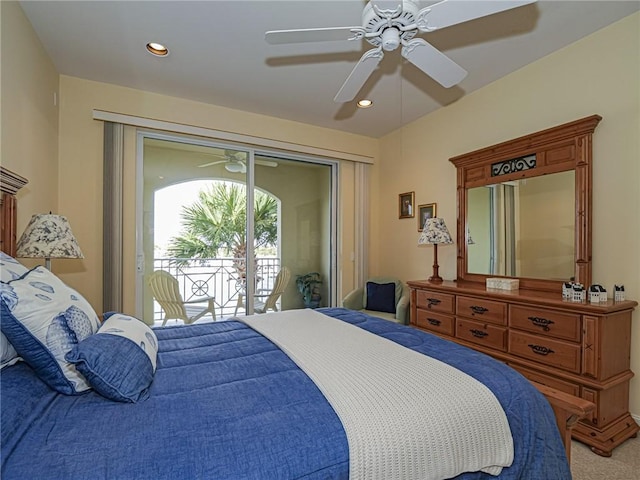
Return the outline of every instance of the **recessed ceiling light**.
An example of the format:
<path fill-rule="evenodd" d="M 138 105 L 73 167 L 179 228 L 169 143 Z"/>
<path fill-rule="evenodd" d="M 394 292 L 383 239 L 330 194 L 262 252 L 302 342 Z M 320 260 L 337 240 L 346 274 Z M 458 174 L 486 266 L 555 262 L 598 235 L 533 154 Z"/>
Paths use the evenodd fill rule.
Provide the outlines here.
<path fill-rule="evenodd" d="M 372 106 L 373 104 L 372 100 L 366 99 L 364 99 L 357 102 L 357 106 L 360 108 L 368 108 Z"/>
<path fill-rule="evenodd" d="M 169 52 L 168 48 L 161 44 L 153 42 L 149 42 L 151 43 L 147 43 L 146 47 L 147 51 L 156 56 L 162 57 L 166 56 L 170 53 Z"/>

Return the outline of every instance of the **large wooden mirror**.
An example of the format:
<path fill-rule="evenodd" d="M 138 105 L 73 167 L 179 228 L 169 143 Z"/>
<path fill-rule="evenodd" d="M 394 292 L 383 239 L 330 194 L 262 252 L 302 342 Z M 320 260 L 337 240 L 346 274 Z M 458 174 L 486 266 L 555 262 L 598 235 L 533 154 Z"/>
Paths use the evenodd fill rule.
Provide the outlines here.
<path fill-rule="evenodd" d="M 457 168 L 457 276 L 459 282 L 485 283 L 486 278 L 503 276 L 520 279 L 520 288 L 561 292 L 562 281 L 574 280 L 589 286 L 591 280 L 592 134 L 602 117 L 595 115 L 449 159 Z"/>

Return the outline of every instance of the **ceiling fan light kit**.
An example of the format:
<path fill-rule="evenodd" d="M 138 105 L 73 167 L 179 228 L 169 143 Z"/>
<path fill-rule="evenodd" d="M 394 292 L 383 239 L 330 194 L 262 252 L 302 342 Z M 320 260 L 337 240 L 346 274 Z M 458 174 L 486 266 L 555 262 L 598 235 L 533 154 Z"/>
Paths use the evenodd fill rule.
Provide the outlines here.
<path fill-rule="evenodd" d="M 246 172 L 246 168 L 245 164 L 240 161 L 236 162 L 227 162 L 224 167 L 228 172 L 233 173 L 244 173 Z"/>
<path fill-rule="evenodd" d="M 419 33 L 426 33 L 532 3 L 538 0 L 504 0 L 498 1 L 470 0 L 443 0 L 420 9 L 416 0 L 371 0 L 365 5 L 362 15 L 362 26 L 267 31 L 265 37 L 268 43 L 277 44 L 305 42 L 364 39 L 376 48 L 364 52 L 333 100 L 338 103 L 351 102 L 362 88 L 381 60 L 385 51 L 393 51 L 402 46 L 401 55 L 411 63 L 444 87 L 449 88 L 461 82 L 466 76 L 468 72 L 422 38 L 413 38 Z"/>

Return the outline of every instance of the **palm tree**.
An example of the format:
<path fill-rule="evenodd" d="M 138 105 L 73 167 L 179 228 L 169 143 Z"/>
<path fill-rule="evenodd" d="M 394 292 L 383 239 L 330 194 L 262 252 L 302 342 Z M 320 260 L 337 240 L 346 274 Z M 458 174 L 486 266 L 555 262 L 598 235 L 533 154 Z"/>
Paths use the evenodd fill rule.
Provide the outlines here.
<path fill-rule="evenodd" d="M 180 234 L 170 240 L 168 251 L 170 256 L 180 259 L 178 263 L 187 263 L 189 258 L 215 258 L 219 256 L 233 256 L 234 266 L 241 280 L 246 276 L 245 258 L 247 249 L 246 240 L 246 186 L 227 182 L 215 182 L 212 186 L 199 192 L 198 199 L 192 205 L 183 207 L 181 215 L 182 230 Z M 254 248 L 274 246 L 277 240 L 277 203 L 276 198 L 255 189 L 254 198 Z"/>

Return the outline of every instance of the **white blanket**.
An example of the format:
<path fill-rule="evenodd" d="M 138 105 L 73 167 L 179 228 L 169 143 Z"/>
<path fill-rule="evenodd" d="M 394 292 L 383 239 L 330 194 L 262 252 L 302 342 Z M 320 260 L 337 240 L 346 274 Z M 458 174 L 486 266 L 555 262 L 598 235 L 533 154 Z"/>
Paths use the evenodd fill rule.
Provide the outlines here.
<path fill-rule="evenodd" d="M 481 471 L 496 475 L 513 461 L 513 442 L 506 415 L 492 392 L 477 380 L 446 364 L 342 321 L 311 310 L 292 310 L 240 318 L 244 322 L 279 346 L 317 385 L 337 413 L 345 429 L 349 446 L 351 480 L 362 479 L 446 479 L 464 472 Z"/>

